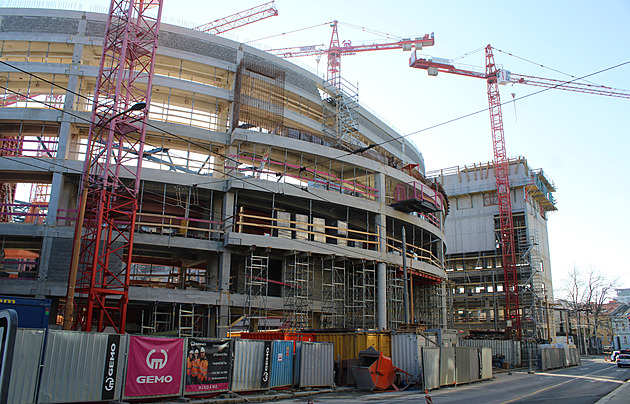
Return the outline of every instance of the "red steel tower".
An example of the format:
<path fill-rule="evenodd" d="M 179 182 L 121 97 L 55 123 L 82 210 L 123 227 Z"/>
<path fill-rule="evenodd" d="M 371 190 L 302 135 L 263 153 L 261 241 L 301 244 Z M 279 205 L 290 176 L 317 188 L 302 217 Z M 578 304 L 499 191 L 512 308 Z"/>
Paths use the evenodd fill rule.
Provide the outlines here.
<path fill-rule="evenodd" d="M 117 333 L 124 333 L 138 193 L 146 128 L 163 0 L 111 0 L 94 99 L 80 196 L 81 206 L 75 231 L 74 262 L 76 273 L 75 306 L 77 313 L 73 326 L 90 332 L 95 324 L 98 332 L 110 325 Z M 74 288 L 71 278 L 68 289 Z M 80 236 L 80 250 L 76 251 Z M 73 304 L 69 297 L 67 304 Z M 83 208 L 85 213 L 81 221 Z"/>

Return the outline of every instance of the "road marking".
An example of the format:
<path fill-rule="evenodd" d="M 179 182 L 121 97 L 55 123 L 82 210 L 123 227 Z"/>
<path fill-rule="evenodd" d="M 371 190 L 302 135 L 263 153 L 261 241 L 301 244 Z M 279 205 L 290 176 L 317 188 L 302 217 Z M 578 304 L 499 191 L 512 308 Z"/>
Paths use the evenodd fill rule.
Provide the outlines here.
<path fill-rule="evenodd" d="M 578 379 L 585 379 L 593 381 L 598 381 L 611 382 L 623 384 L 625 382 L 619 380 L 603 378 L 586 376 L 576 375 L 561 374 L 553 373 L 535 373 L 538 375 L 549 376 L 562 377 L 566 377 Z"/>
<path fill-rule="evenodd" d="M 570 382 L 574 380 L 567 380 L 567 381 L 554 385 L 546 387 L 525 395 L 506 401 L 505 401 L 500 404 L 505 404 L 517 401 L 530 396 L 534 395 L 552 388 L 558 387 L 562 385 Z"/>

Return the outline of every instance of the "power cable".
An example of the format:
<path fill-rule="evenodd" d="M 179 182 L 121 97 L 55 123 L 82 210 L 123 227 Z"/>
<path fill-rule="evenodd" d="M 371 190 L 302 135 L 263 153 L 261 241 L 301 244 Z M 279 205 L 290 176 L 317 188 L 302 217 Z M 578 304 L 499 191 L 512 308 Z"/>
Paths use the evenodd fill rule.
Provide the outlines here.
<path fill-rule="evenodd" d="M 314 28 L 331 24 L 334 22 L 332 21 L 328 22 L 327 22 L 307 27 L 294 30 L 265 37 L 257 39 L 252 40 L 245 42 L 246 44 L 260 41 L 293 33 L 311 29 Z"/>

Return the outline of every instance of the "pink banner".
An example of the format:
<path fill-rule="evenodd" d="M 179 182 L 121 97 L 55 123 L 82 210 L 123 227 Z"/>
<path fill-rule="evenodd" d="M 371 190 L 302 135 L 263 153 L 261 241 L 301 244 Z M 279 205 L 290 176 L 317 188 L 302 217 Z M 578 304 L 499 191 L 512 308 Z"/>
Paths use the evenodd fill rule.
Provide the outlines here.
<path fill-rule="evenodd" d="M 125 397 L 131 397 L 142 396 L 175 395 L 179 394 L 181 385 L 182 373 L 183 339 L 152 338 L 135 336 L 130 336 L 127 373 L 125 388 Z"/>

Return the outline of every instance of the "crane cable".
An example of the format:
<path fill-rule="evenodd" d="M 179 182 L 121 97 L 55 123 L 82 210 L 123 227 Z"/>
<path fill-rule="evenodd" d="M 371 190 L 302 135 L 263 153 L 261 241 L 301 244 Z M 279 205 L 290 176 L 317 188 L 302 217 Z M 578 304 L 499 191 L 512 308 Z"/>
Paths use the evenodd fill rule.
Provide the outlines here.
<path fill-rule="evenodd" d="M 331 22 L 327 22 L 295 30 L 277 34 L 257 39 L 252 40 L 245 42 L 247 44 L 264 40 L 280 36 L 289 34 L 306 30 L 322 26 L 328 25 L 333 23 L 333 21 L 329 21 Z"/>

